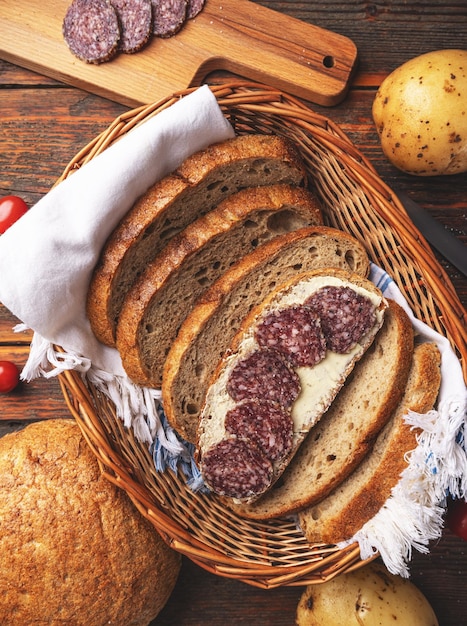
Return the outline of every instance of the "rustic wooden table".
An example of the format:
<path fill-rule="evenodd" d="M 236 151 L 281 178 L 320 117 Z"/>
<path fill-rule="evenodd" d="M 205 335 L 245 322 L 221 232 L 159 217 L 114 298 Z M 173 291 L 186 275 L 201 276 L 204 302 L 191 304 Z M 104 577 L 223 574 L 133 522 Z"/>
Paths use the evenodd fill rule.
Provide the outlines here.
<path fill-rule="evenodd" d="M 467 8 L 464 2 L 432 0 L 422 3 L 408 3 L 403 0 L 388 0 L 379 3 L 331 1 L 307 2 L 270 0 L 260 2 L 265 6 L 350 37 L 359 50 L 359 67 L 346 100 L 334 108 L 311 107 L 336 121 L 374 165 L 383 179 L 391 185 L 404 188 L 438 220 L 463 241 L 467 241 L 467 174 L 441 178 L 415 178 L 398 172 L 383 158 L 371 116 L 371 107 L 377 87 L 389 72 L 407 59 L 427 51 L 444 48 L 467 48 Z M 0 60 L 0 195 L 17 194 L 32 204 L 48 191 L 72 157 L 116 117 L 126 110 L 124 106 L 65 85 Z M 154 622 L 154 626 L 239 625 L 289 626 L 294 623 L 296 606 L 302 590 L 299 586 L 268 591 L 255 589 L 240 582 L 214 576 L 185 559 L 179 581 L 166 607 Z M 412 579 L 425 594 L 435 609 L 441 626 L 459 626 L 467 623 L 467 595 L 465 591 L 465 578 L 467 574 L 467 544 L 446 530 L 440 540 L 432 544 L 430 555 L 414 554 L 411 569 Z M 29 421 L 65 416 L 67 411 L 56 380 L 37 380 L 0 397 L 0 434 L 19 428 Z M 13 360 L 20 366 L 26 361 L 28 350 L 28 337 L 15 335 L 11 329 L 17 320 L 0 304 L 0 359 Z M 450 277 L 464 306 L 467 301 L 467 279 L 438 254 L 438 259 Z"/>

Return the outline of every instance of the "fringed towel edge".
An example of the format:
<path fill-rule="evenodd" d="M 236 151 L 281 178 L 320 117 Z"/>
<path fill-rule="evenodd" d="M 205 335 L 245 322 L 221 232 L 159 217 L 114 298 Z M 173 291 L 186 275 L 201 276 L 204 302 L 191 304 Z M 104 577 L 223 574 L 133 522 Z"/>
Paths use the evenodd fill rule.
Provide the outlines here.
<path fill-rule="evenodd" d="M 444 523 L 444 512 L 448 493 L 455 497 L 466 497 L 467 455 L 465 444 L 466 422 L 466 396 L 453 399 L 424 415 L 409 411 L 404 420 L 414 428 L 421 429 L 417 437 L 417 446 L 408 456 L 408 465 L 387 501 L 376 515 L 370 520 L 351 538 L 336 545 L 341 549 L 355 542 L 359 545 L 361 557 L 364 561 L 379 553 L 389 572 L 409 578 L 408 564 L 414 548 L 423 554 L 428 552 L 428 543 L 441 536 Z"/>
<path fill-rule="evenodd" d="M 168 467 L 175 469 L 179 462 L 190 483 L 199 489 L 199 478 L 191 460 L 193 456 L 193 448 L 180 438 L 168 423 L 163 412 L 159 390 L 144 388 L 134 384 L 128 377 L 112 375 L 93 366 L 89 359 L 72 352 L 59 350 L 49 341 L 34 332 L 31 344 L 28 359 L 21 373 L 21 379 L 29 382 L 37 377 L 51 378 L 70 370 L 75 370 L 110 400 L 115 407 L 117 417 L 122 420 L 125 427 L 132 430 L 139 441 L 148 445 L 154 460 L 157 471 L 163 471 Z M 14 328 L 17 332 L 27 330 L 23 324 Z"/>

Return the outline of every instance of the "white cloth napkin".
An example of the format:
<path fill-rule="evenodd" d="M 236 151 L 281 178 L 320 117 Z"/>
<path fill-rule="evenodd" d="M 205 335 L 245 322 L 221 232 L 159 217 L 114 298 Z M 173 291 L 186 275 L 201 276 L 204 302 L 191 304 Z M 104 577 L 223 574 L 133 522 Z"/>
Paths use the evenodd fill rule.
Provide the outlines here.
<path fill-rule="evenodd" d="M 127 427 L 132 427 L 137 437 L 151 445 L 156 438 L 166 454 L 187 457 L 186 447 L 180 443 L 172 430 L 161 423 L 158 390 L 140 388 L 132 383 L 125 374 L 118 352 L 99 343 L 92 333 L 85 309 L 86 296 L 91 274 L 105 241 L 123 215 L 150 186 L 177 167 L 187 156 L 213 143 L 233 137 L 234 132 L 208 86 L 203 86 L 135 128 L 51 190 L 0 238 L 0 301 L 23 323 L 16 330 L 29 328 L 34 331 L 29 357 L 21 376 L 26 381 L 39 376 L 50 377 L 71 369 L 78 370 L 111 399 L 118 415 Z"/>
<path fill-rule="evenodd" d="M 233 136 L 233 129 L 224 116 L 208 86 L 203 86 L 136 128 L 50 191 L 0 238 L 0 301 L 26 325 L 47 341 L 61 346 L 67 351 L 87 358 L 94 366 L 111 374 L 124 375 L 118 352 L 103 345 L 95 339 L 85 312 L 86 294 L 91 274 L 105 241 L 118 222 L 140 195 L 159 179 L 173 170 L 189 155 L 213 143 Z"/>

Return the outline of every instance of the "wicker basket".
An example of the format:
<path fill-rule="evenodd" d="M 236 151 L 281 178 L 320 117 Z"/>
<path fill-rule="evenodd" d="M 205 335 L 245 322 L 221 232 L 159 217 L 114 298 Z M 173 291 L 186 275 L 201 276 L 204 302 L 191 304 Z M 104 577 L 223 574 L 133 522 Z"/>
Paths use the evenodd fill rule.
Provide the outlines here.
<path fill-rule="evenodd" d="M 126 491 L 137 507 L 172 547 L 207 570 L 222 576 L 238 579 L 261 588 L 318 583 L 362 565 L 357 544 L 341 550 L 333 546 L 308 544 L 292 521 L 283 519 L 261 522 L 241 519 L 208 496 L 194 493 L 186 486 L 184 477 L 169 471 L 157 473 L 150 453 L 116 417 L 114 408 L 107 399 L 85 383 L 78 373 L 71 371 L 61 375 L 60 379 L 65 398 L 107 477 Z M 446 274 L 390 189 L 381 181 L 373 168 L 335 124 L 311 111 L 296 99 L 267 86 L 237 81 L 211 87 L 221 107 L 238 134 L 253 133 L 273 133 L 290 137 L 299 147 L 321 200 L 327 224 L 351 233 L 365 244 L 371 259 L 390 273 L 406 296 L 417 317 L 448 338 L 462 362 L 465 378 L 467 355 L 464 310 Z M 187 89 L 152 105 L 132 110 L 116 119 L 111 126 L 80 152 L 67 167 L 60 179 L 66 177 L 139 123 L 155 115 L 192 91 Z"/>

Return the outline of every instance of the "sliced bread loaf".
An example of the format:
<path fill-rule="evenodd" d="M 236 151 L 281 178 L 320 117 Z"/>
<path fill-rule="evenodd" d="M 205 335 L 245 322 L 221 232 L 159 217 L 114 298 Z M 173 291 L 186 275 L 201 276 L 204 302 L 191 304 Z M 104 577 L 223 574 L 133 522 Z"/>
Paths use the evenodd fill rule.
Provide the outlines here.
<path fill-rule="evenodd" d="M 310 430 L 320 419 L 331 404 L 355 365 L 372 343 L 382 325 L 388 304 L 378 289 L 366 278 L 337 269 L 301 273 L 277 288 L 246 317 L 214 374 L 200 415 L 197 444 L 203 478 L 214 493 L 241 502 L 251 502 L 269 489 L 283 472 Z"/>
<path fill-rule="evenodd" d="M 111 346 L 115 345 L 116 322 L 126 293 L 150 260 L 158 253 L 171 237 L 192 221 L 209 211 L 229 195 L 244 187 L 284 183 L 302 186 L 306 177 L 305 170 L 297 151 L 289 141 L 278 136 L 253 134 L 240 136 L 211 146 L 189 157 L 176 171 L 159 181 L 140 198 L 109 237 L 94 271 L 88 292 L 87 313 L 94 333 L 100 341 Z"/>
<path fill-rule="evenodd" d="M 377 435 L 392 415 L 403 396 L 411 367 L 414 345 L 412 324 L 406 312 L 394 300 L 389 300 L 383 325 L 372 345 L 358 363 L 325 414 L 311 430 L 278 483 L 261 498 L 250 504 L 230 504 L 243 518 L 266 519 L 288 515 L 321 500 L 349 475 L 371 449 Z"/>
<path fill-rule="evenodd" d="M 417 430 L 405 423 L 404 417 L 409 410 L 424 414 L 434 407 L 440 384 L 440 356 L 436 344 L 423 343 L 415 347 L 413 361 L 405 394 L 391 419 L 379 435 L 372 451 L 345 481 L 317 505 L 307 508 L 298 514 L 299 524 L 309 542 L 321 542 L 333 544 L 350 538 L 379 511 L 389 497 L 393 488 L 397 483 L 403 470 L 407 467 L 406 455 L 416 447 Z"/>
<path fill-rule="evenodd" d="M 277 285 L 290 279 L 299 272 L 332 267 L 344 269 L 367 277 L 369 269 L 368 257 L 363 246 L 354 238 L 342 231 L 327 227 L 310 227 L 280 236 L 270 241 L 244 257 L 214 283 L 197 302 L 181 327 L 165 362 L 162 387 L 164 411 L 173 428 L 190 442 L 195 442 L 200 410 L 205 398 L 208 384 L 218 363 L 226 351 L 241 322 L 255 305 L 265 299 Z"/>
<path fill-rule="evenodd" d="M 171 240 L 157 256 L 151 261 L 127 294 L 120 312 L 117 328 L 116 343 L 126 372 L 133 381 L 144 386 L 161 387 L 164 362 L 181 324 L 196 300 L 215 280 L 241 257 L 276 236 L 306 226 L 322 223 L 321 212 L 313 195 L 302 188 L 282 184 L 244 189 L 228 197 L 214 209 L 193 222 Z"/>

